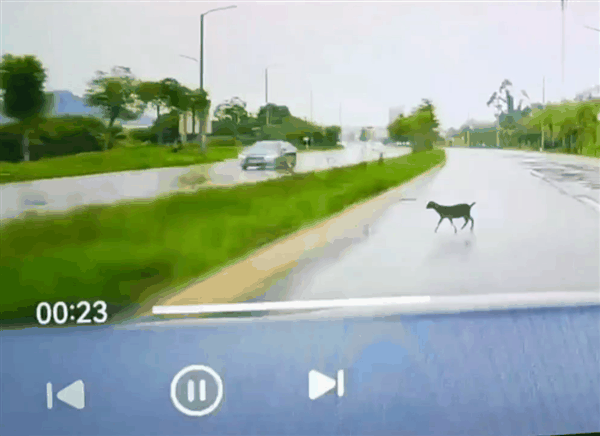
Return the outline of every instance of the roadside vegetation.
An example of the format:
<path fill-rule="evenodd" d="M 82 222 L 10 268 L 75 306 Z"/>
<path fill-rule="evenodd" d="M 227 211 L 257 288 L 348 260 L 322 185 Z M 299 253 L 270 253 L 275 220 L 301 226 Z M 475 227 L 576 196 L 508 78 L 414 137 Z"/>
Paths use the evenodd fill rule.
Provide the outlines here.
<path fill-rule="evenodd" d="M 545 104 L 530 101 L 526 91 L 521 91 L 518 96 L 512 89 L 513 85 L 509 80 L 504 80 L 497 91 L 488 100 L 487 105 L 495 110 L 496 123 L 474 125 L 470 119 L 458 129 L 449 129 L 445 145 L 476 146 L 483 144 L 494 147 L 498 144 L 501 148 L 562 153 L 600 158 L 600 101 L 584 94 L 578 95 L 578 101 L 569 101 Z M 520 101 L 516 104 L 517 97 Z"/>
<path fill-rule="evenodd" d="M 439 121 L 437 117 L 435 108 L 431 100 L 427 99 L 423 99 L 421 104 L 416 108 L 408 116 L 400 115 L 388 126 L 389 141 L 409 142 L 414 153 L 426 150 L 432 150 L 439 142 L 442 139 L 439 132 Z"/>
<path fill-rule="evenodd" d="M 130 202 L 107 206 L 88 206 L 67 214 L 33 213 L 6 223 L 0 233 L 0 271 L 4 289 L 11 290 L 0 294 L 1 317 L 5 325 L 35 325 L 35 306 L 42 301 L 54 302 L 61 301 L 72 302 L 102 300 L 108 302 L 111 316 L 138 306 L 160 292 L 218 270 L 225 265 L 247 256 L 257 249 L 340 212 L 350 205 L 363 201 L 405 182 L 443 162 L 445 158 L 444 150 L 435 149 L 383 161 L 324 171 L 286 176 L 281 179 L 227 188 L 214 188 L 156 199 L 152 202 Z"/>
<path fill-rule="evenodd" d="M 0 64 L 0 114 L 15 121 L 0 126 L 0 183 L 131 170 L 179 166 L 215 162 L 236 156 L 238 148 L 260 140 L 277 139 L 289 141 L 301 149 L 337 149 L 341 130 L 338 126 L 322 127 L 292 115 L 287 107 L 271 104 L 261 106 L 256 114 L 248 112 L 245 102 L 235 97 L 218 104 L 214 109 L 213 133 L 208 134 L 209 113 L 212 104 L 205 90 L 188 88 L 171 77 L 156 81 L 141 81 L 127 67 L 114 67 L 110 73 L 100 71 L 90 80 L 84 100 L 93 115 L 56 115 L 55 94 L 44 92 L 46 73 L 40 61 L 33 56 L 15 56 L 5 53 Z M 156 119 L 151 127 L 124 129 L 123 123 L 137 120 L 149 111 L 155 112 Z M 221 147 L 231 147 L 227 151 Z"/>
<path fill-rule="evenodd" d="M 185 144 L 179 152 L 175 153 L 168 147 L 154 146 L 149 146 L 142 144 L 129 144 L 102 152 L 95 152 L 81 153 L 76 155 L 50 158 L 25 163 L 0 163 L 0 183 L 6 183 L 63 177 L 88 175 L 155 168 L 176 167 L 218 162 L 228 159 L 236 158 L 241 147 L 209 147 L 206 153 L 199 153 L 200 146 L 196 144 Z"/>

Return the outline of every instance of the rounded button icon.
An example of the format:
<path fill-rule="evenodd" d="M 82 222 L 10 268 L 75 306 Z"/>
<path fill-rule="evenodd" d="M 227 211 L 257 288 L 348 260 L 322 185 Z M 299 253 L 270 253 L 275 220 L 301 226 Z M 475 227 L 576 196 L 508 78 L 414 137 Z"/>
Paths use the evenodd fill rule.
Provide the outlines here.
<path fill-rule="evenodd" d="M 221 378 L 212 368 L 201 365 L 191 365 L 182 369 L 176 374 L 171 383 L 171 401 L 176 408 L 185 415 L 199 417 L 212 413 L 221 403 L 223 396 L 223 383 Z"/>

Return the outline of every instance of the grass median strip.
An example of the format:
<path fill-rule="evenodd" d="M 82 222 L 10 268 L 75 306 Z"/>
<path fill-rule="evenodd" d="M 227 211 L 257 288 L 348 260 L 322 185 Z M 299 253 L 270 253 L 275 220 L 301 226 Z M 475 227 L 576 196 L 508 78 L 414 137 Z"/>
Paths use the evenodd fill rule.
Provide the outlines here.
<path fill-rule="evenodd" d="M 131 202 L 108 206 L 90 206 L 63 215 L 47 213 L 11 221 L 3 225 L 0 234 L 0 275 L 3 279 L 3 291 L 0 295 L 1 317 L 4 323 L 35 324 L 35 307 L 40 301 L 76 303 L 82 300 L 92 301 L 100 299 L 107 302 L 113 314 L 127 310 L 168 289 L 173 289 L 201 276 L 210 274 L 270 243 L 342 211 L 347 207 L 397 186 L 428 170 L 445 159 L 444 150 L 434 150 L 376 162 L 312 173 L 294 175 L 255 184 L 212 189 L 160 198 L 152 202 Z M 221 301 L 227 300 L 227 289 L 213 289 Z"/>
<path fill-rule="evenodd" d="M 0 162 L 0 184 L 43 179 L 78 176 L 155 168 L 176 167 L 218 162 L 237 157 L 240 150 L 240 147 L 210 147 L 205 155 L 201 154 L 197 144 L 189 144 L 175 154 L 168 146 L 141 146 L 117 148 L 102 152 L 82 153 L 76 155 L 43 159 L 38 161 L 14 163 Z"/>

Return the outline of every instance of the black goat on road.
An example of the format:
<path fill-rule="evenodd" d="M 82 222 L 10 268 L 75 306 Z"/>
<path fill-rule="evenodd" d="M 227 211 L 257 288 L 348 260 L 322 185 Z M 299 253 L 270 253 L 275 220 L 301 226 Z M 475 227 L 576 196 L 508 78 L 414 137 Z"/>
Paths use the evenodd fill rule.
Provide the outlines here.
<path fill-rule="evenodd" d="M 475 202 L 470 205 L 466 204 L 460 204 L 452 206 L 442 206 L 432 201 L 430 201 L 427 205 L 426 209 L 434 209 L 440 216 L 440 220 L 435 230 L 436 233 L 442 221 L 447 218 L 455 229 L 455 233 L 457 233 L 457 230 L 452 221 L 455 218 L 465 218 L 465 223 L 461 229 L 465 229 L 464 228 L 470 220 L 471 222 L 471 232 L 473 229 L 474 221 L 470 214 L 471 209 Z"/>

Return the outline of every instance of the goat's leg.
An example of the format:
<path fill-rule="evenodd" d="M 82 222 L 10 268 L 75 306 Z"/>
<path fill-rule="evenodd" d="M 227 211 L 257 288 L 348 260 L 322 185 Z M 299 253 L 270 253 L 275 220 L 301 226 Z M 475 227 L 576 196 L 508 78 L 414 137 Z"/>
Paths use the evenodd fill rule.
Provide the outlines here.
<path fill-rule="evenodd" d="M 453 223 L 453 222 L 451 218 L 449 218 L 450 221 L 452 226 L 454 227 L 455 233 L 457 233 L 457 229 Z"/>
<path fill-rule="evenodd" d="M 464 217 L 465 221 L 464 225 L 461 228 L 461 230 L 464 229 L 467 224 L 468 224 L 470 217 Z"/>
<path fill-rule="evenodd" d="M 436 233 L 440 225 L 444 218 L 445 217 L 441 217 L 435 230 L 434 233 Z"/>
<path fill-rule="evenodd" d="M 471 216 L 471 232 L 473 230 L 474 222 L 473 218 Z"/>

